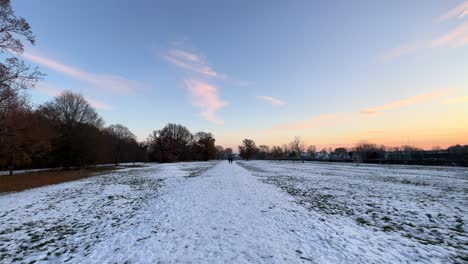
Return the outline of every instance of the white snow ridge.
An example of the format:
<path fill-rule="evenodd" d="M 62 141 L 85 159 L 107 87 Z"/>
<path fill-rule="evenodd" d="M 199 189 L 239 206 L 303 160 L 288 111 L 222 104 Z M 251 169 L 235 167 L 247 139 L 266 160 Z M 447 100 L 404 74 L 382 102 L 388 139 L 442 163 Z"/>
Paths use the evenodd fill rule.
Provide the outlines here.
<path fill-rule="evenodd" d="M 279 263 L 468 263 L 467 211 L 468 191 L 468 170 L 460 168 L 393 166 L 354 166 L 346 164 L 300 163 L 257 161 L 239 162 L 232 164 L 223 161 L 168 164 L 157 164 L 144 168 L 127 169 L 82 180 L 44 187 L 0 196 L 0 263 Z"/>

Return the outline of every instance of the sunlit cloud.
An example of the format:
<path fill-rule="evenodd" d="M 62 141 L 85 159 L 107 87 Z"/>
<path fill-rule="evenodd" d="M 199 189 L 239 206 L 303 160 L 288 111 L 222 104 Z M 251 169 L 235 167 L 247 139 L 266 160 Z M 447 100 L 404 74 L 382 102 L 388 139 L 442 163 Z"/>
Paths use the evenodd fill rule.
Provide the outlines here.
<path fill-rule="evenodd" d="M 464 2 L 450 10 L 441 16 L 440 16 L 438 20 L 439 22 L 455 18 L 462 18 L 466 16 L 468 16 L 468 1 L 466 1 Z"/>
<path fill-rule="evenodd" d="M 27 51 L 20 55 L 28 60 L 46 67 L 79 80 L 111 91 L 123 93 L 127 93 L 131 91 L 136 88 L 142 85 L 136 81 L 129 80 L 121 76 L 115 75 L 107 75 L 97 74 L 89 72 L 73 67 L 52 59 L 33 53 Z"/>
<path fill-rule="evenodd" d="M 33 88 L 34 90 L 51 97 L 55 97 L 59 95 L 64 91 L 62 90 L 57 88 L 46 84 L 44 83 L 39 83 Z"/>
<path fill-rule="evenodd" d="M 275 131 L 282 130 L 301 130 L 319 127 L 328 125 L 337 120 L 340 116 L 340 114 L 326 114 L 324 115 L 323 115 L 306 120 L 298 122 L 273 127 L 274 132 Z"/>
<path fill-rule="evenodd" d="M 396 101 L 386 104 L 379 106 L 368 108 L 361 111 L 362 114 L 370 115 L 374 115 L 379 114 L 385 111 L 404 107 L 423 102 L 443 97 L 451 93 L 453 93 L 454 89 L 445 89 L 437 91 L 434 92 L 426 93 L 411 97 Z"/>
<path fill-rule="evenodd" d="M 40 83 L 34 87 L 34 90 L 51 97 L 55 97 L 61 94 L 64 90 L 55 87 L 44 83 Z M 88 102 L 88 103 L 97 109 L 107 110 L 111 110 L 112 108 L 113 107 L 108 104 L 104 103 L 90 98 L 89 97 L 85 97 L 85 98 Z"/>
<path fill-rule="evenodd" d="M 285 106 L 287 104 L 286 102 L 276 98 L 274 98 L 270 96 L 257 96 L 257 98 L 261 100 L 266 101 L 271 104 L 275 106 Z"/>
<path fill-rule="evenodd" d="M 380 57 L 383 62 L 388 62 L 392 60 L 407 54 L 415 52 L 419 50 L 439 48 L 459 48 L 468 45 L 468 21 L 449 32 L 434 39 L 425 41 L 421 41 L 413 43 L 400 46 L 387 52 Z"/>
<path fill-rule="evenodd" d="M 454 29 L 433 39 L 429 39 L 417 41 L 413 43 L 405 44 L 392 49 L 384 53 L 380 58 L 382 62 L 388 62 L 401 56 L 421 50 L 431 49 L 438 48 L 459 48 L 468 45 L 468 20 Z M 468 1 L 467 1 L 452 9 L 438 19 L 438 21 L 442 21 L 454 18 L 462 18 L 466 16 L 468 17 Z"/>
<path fill-rule="evenodd" d="M 196 106 L 202 108 L 201 115 L 207 120 L 214 123 L 219 124 L 223 124 L 223 121 L 217 116 L 216 112 L 221 108 L 227 105 L 227 103 L 221 100 L 218 95 L 218 88 L 203 81 L 192 79 L 187 81 L 186 79 L 185 84 L 192 98 L 192 103 Z"/>
<path fill-rule="evenodd" d="M 202 109 L 200 115 L 210 122 L 221 125 L 225 122 L 217 115 L 217 111 L 228 104 L 228 103 L 220 99 L 219 94 L 218 87 L 213 84 L 212 80 L 226 80 L 227 76 L 216 71 L 207 63 L 203 55 L 185 50 L 180 47 L 179 43 L 177 48 L 172 48 L 165 52 L 162 57 L 171 64 L 183 70 L 187 76 L 183 79 L 192 100 L 193 105 Z"/>
<path fill-rule="evenodd" d="M 84 98 L 88 101 L 88 103 L 97 109 L 107 110 L 111 110 L 113 108 L 110 105 L 96 100 L 92 99 L 88 97 Z"/>
<path fill-rule="evenodd" d="M 197 54 L 186 51 L 179 49 L 170 49 L 167 53 L 162 56 L 167 60 L 167 61 L 176 66 L 185 70 L 187 70 L 193 73 L 199 74 L 206 77 L 212 78 L 225 79 L 226 76 L 217 72 L 211 67 L 207 63 L 202 56 Z"/>
<path fill-rule="evenodd" d="M 450 32 L 431 41 L 431 47 L 441 47 L 445 46 L 454 47 L 460 47 L 467 44 L 468 32 L 468 21 L 461 25 Z"/>
<path fill-rule="evenodd" d="M 423 49 L 428 46 L 428 42 L 419 41 L 421 42 L 412 43 L 403 45 L 390 50 L 381 56 L 381 61 L 384 62 L 388 62 L 404 55 L 414 52 L 418 50 Z"/>
<path fill-rule="evenodd" d="M 468 96 L 463 96 L 461 97 L 453 98 L 442 101 L 441 104 L 446 105 L 459 104 L 464 103 L 468 103 Z"/>

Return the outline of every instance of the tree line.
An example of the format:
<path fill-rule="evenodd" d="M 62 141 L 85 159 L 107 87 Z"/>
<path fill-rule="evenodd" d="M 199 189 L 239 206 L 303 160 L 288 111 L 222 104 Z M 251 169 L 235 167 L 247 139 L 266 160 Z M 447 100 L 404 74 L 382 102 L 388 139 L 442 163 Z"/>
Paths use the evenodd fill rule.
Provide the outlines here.
<path fill-rule="evenodd" d="M 430 150 L 424 150 L 415 146 L 407 145 L 392 147 L 370 143 L 366 141 L 358 142 L 355 146 L 350 148 L 342 147 L 317 149 L 315 145 L 311 145 L 307 146 L 303 140 L 299 137 L 295 137 L 289 144 L 277 145 L 270 147 L 266 145 L 261 145 L 257 146 L 253 140 L 249 139 L 245 139 L 239 147 L 239 153 L 241 157 L 246 160 L 254 159 L 279 160 L 290 160 L 295 161 L 299 160 L 336 161 L 354 162 L 377 163 L 406 164 L 439 165 L 457 165 L 468 166 L 468 145 L 457 145 L 449 147 L 445 149 L 435 146 Z"/>
<path fill-rule="evenodd" d="M 95 109 L 81 94 L 65 91 L 48 102 L 34 107 L 28 99 L 28 90 L 32 88 L 45 77 L 37 68 L 28 65 L 19 57 L 24 51 L 24 43 L 35 45 L 35 38 L 27 21 L 23 18 L 17 17 L 13 11 L 9 0 L 0 0 L 0 51 L 5 59 L 0 62 L 0 169 L 8 168 L 11 174 L 15 168 L 37 168 L 62 167 L 66 169 L 101 164 L 144 161 L 173 162 L 222 158 L 226 155 L 232 154 L 232 150 L 216 146 L 214 136 L 206 131 L 193 134 L 184 126 L 170 123 L 160 130 L 156 130 L 143 142 L 138 142 L 135 135 L 123 124 L 104 126 L 104 122 Z"/>
<path fill-rule="evenodd" d="M 105 126 L 103 120 L 81 94 L 65 91 L 50 101 L 36 107 L 32 107 L 23 95 L 18 94 L 14 97 L 9 97 L 9 102 L 15 102 L 16 106 L 6 111 L 4 117 L 0 120 L 2 127 L 0 135 L 0 167 L 11 171 L 15 168 L 39 168 L 62 167 L 66 169 L 101 164 L 112 164 L 118 165 L 124 162 L 144 162 L 148 161 L 157 162 L 201 161 L 225 157 L 226 153 L 233 153 L 229 148 L 225 150 L 220 146 L 216 146 L 214 136 L 207 132 L 198 132 L 193 134 L 183 125 L 171 123 L 159 130 L 155 130 L 144 142 L 138 142 L 135 135 L 125 126 L 121 124 L 116 124 Z"/>

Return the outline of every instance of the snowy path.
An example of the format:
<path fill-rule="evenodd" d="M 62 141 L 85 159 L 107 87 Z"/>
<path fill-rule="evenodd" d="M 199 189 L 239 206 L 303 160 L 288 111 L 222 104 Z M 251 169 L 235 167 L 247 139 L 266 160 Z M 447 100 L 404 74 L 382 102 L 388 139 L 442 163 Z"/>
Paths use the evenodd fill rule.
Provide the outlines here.
<path fill-rule="evenodd" d="M 126 258 L 138 262 L 186 263 L 405 263 L 409 262 L 432 263 L 447 263 L 448 252 L 430 245 L 424 246 L 411 240 L 402 238 L 398 235 L 374 231 L 358 225 L 352 220 L 339 217 L 326 217 L 307 210 L 295 202 L 293 197 L 273 186 L 260 181 L 248 171 L 236 164 L 221 162 L 201 175 L 173 185 L 168 185 L 165 194 L 160 197 L 161 201 L 155 206 L 149 214 L 157 217 L 151 220 L 152 232 L 147 231 L 148 222 L 137 230 L 147 230 L 139 236 L 146 239 L 128 247 L 128 251 L 122 251 L 117 254 L 105 253 L 105 248 L 97 248 L 92 259 L 98 259 L 100 255 L 103 261 L 118 261 Z M 118 235 L 118 240 L 113 242 L 121 245 L 136 235 L 130 230 L 128 235 Z"/>
<path fill-rule="evenodd" d="M 263 182 L 262 178 L 236 164 L 220 163 L 187 163 L 154 165 L 144 169 L 128 170 L 78 181 L 0 196 L 0 220 L 4 223 L 0 229 L 0 262 L 79 263 L 411 263 L 450 263 L 454 253 L 439 245 L 423 244 L 394 232 L 383 232 L 377 229 L 357 224 L 355 220 L 346 216 L 316 212 L 298 203 L 295 197 L 277 186 Z M 268 169 L 279 165 L 259 162 L 249 164 Z"/>

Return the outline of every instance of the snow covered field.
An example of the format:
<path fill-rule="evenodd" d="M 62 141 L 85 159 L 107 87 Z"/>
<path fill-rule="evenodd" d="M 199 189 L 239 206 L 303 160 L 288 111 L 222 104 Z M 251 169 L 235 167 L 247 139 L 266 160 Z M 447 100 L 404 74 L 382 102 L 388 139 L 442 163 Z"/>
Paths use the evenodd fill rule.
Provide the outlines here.
<path fill-rule="evenodd" d="M 277 186 L 294 197 L 296 203 L 310 211 L 312 215 L 326 223 L 331 224 L 342 239 L 353 238 L 368 239 L 367 244 L 361 251 L 376 249 L 385 254 L 389 262 L 401 261 L 446 263 L 468 261 L 468 236 L 467 232 L 468 200 L 468 169 L 464 168 L 384 165 L 346 164 L 272 162 L 253 161 L 240 163 L 263 181 Z M 393 255 L 395 261 L 390 261 Z"/>
<path fill-rule="evenodd" d="M 468 170 L 460 168 L 444 168 L 362 165 L 358 167 L 350 164 L 302 163 L 251 161 L 232 164 L 222 162 L 155 164 L 145 168 L 132 168 L 81 180 L 0 196 L 0 263 L 22 262 L 85 263 L 299 263 L 462 263 L 468 261 L 467 209 L 468 193 Z"/>

